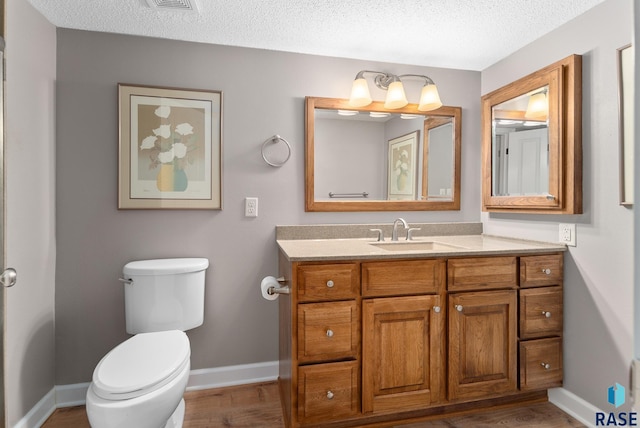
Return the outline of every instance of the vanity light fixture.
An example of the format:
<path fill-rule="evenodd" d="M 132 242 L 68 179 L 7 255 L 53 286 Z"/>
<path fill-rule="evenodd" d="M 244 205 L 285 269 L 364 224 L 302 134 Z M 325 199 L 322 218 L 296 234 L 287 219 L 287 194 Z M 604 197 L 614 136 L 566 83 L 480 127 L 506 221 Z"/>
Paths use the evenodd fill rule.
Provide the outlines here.
<path fill-rule="evenodd" d="M 353 110 L 338 110 L 338 115 L 345 116 L 353 116 L 358 114 L 360 112 Z"/>
<path fill-rule="evenodd" d="M 424 80 L 425 84 L 422 88 L 418 110 L 423 111 L 427 111 L 434 110 L 442 106 L 436 85 L 429 76 L 412 74 L 398 75 L 376 71 L 362 70 L 357 74 L 352 86 L 351 95 L 349 104 L 354 107 L 363 107 L 369 105 L 372 101 L 367 81 L 364 75 L 369 74 L 375 75 L 373 80 L 376 86 L 381 89 L 387 90 L 387 94 L 384 107 L 390 109 L 402 108 L 408 104 L 403 84 L 401 79 L 406 78 L 415 78 Z"/>
<path fill-rule="evenodd" d="M 534 94 L 529 97 L 527 108 L 525 115 L 525 119 L 534 119 L 545 120 L 548 115 L 548 103 L 546 94 L 546 90 L 543 90 Z"/>

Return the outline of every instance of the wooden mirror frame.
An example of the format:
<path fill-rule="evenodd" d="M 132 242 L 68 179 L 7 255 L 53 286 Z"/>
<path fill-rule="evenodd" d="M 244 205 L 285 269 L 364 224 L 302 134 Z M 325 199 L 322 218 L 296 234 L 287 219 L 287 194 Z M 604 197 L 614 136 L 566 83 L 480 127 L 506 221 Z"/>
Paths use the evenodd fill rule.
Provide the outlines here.
<path fill-rule="evenodd" d="M 549 214 L 582 214 L 582 143 L 581 139 L 582 119 L 582 56 L 572 55 L 483 96 L 482 105 L 482 210 L 492 212 L 515 212 Z M 493 122 L 492 107 L 547 85 L 549 86 L 548 98 L 549 102 L 548 126 L 549 132 L 549 195 L 523 196 L 493 196 L 492 191 L 492 154 Z"/>
<path fill-rule="evenodd" d="M 416 104 L 410 104 L 400 109 L 385 109 L 382 102 L 373 101 L 369 106 L 355 108 L 350 106 L 347 99 L 341 99 L 314 97 L 306 97 L 305 102 L 305 211 L 334 212 L 383 211 L 417 211 L 440 210 L 460 210 L 461 146 L 461 119 L 462 111 L 461 107 L 443 106 L 435 110 L 427 112 L 419 111 Z M 350 110 L 368 112 L 381 112 L 415 114 L 432 117 L 454 117 L 454 147 L 452 199 L 448 200 L 375 200 L 351 201 L 315 201 L 314 153 L 315 141 L 315 108 L 323 109 Z M 427 158 L 426 147 L 421 155 L 425 162 Z M 429 125 L 426 123 L 421 132 L 425 131 Z M 426 178 L 420 177 L 423 183 Z"/>

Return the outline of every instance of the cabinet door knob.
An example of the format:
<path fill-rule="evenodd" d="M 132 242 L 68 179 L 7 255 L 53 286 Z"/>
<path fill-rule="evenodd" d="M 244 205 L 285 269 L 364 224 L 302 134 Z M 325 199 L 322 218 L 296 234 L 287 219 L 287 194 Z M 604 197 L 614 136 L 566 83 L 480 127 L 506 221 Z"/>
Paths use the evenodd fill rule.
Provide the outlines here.
<path fill-rule="evenodd" d="M 334 282 L 333 280 L 329 280 L 326 282 L 326 286 L 329 288 L 335 287 L 334 286 Z"/>
<path fill-rule="evenodd" d="M 326 334 L 326 336 L 330 338 L 334 336 L 334 332 L 330 329 L 327 329 Z"/>
<path fill-rule="evenodd" d="M 541 363 L 541 365 L 545 370 L 549 370 L 550 368 L 550 364 L 546 363 L 542 362 L 544 363 Z"/>
<path fill-rule="evenodd" d="M 547 311 L 543 311 L 542 314 L 543 315 L 547 318 L 550 318 L 551 317 L 551 313 Z"/>
<path fill-rule="evenodd" d="M 463 310 L 463 306 L 461 305 L 455 305 L 455 309 L 459 312 L 462 312 Z"/>
<path fill-rule="evenodd" d="M 441 310 L 440 306 L 434 306 L 433 309 L 435 313 L 439 313 Z"/>
<path fill-rule="evenodd" d="M 549 275 L 551 274 L 551 269 L 547 268 L 543 268 L 542 271 L 544 274 Z"/>
<path fill-rule="evenodd" d="M 334 398 L 334 393 L 330 390 L 328 391 L 327 391 L 326 395 L 327 399 L 331 400 L 332 399 Z"/>

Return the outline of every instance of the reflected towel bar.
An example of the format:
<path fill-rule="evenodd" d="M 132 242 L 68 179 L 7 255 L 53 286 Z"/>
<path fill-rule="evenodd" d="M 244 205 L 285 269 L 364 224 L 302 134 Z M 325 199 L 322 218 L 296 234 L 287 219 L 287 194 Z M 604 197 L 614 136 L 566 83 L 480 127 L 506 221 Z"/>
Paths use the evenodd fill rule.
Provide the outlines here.
<path fill-rule="evenodd" d="M 367 193 L 369 192 L 353 193 L 339 193 L 329 192 L 329 197 L 332 198 L 367 198 L 369 194 Z"/>

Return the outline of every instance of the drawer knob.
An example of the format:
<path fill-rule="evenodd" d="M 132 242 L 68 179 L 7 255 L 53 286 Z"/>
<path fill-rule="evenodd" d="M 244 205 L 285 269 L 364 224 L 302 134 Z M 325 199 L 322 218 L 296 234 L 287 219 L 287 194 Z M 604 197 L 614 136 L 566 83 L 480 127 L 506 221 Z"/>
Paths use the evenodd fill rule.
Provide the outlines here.
<path fill-rule="evenodd" d="M 542 314 L 543 315 L 547 318 L 550 318 L 551 317 L 551 313 L 547 311 L 543 311 Z"/>
<path fill-rule="evenodd" d="M 330 400 L 334 398 L 334 394 L 330 389 L 328 392 L 327 390 L 326 398 Z"/>
<path fill-rule="evenodd" d="M 551 269 L 547 268 L 543 268 L 542 271 L 544 274 L 549 275 L 551 274 Z"/>
<path fill-rule="evenodd" d="M 334 282 L 333 280 L 329 280 L 326 282 L 326 286 L 329 288 L 335 287 L 334 286 Z"/>
<path fill-rule="evenodd" d="M 330 338 L 334 336 L 334 332 L 330 329 L 327 329 L 326 334 L 326 336 Z"/>
<path fill-rule="evenodd" d="M 461 305 L 455 305 L 455 309 L 459 312 L 462 312 L 463 310 L 463 306 Z"/>
<path fill-rule="evenodd" d="M 439 313 L 441 310 L 440 306 L 434 306 L 433 310 L 434 310 L 435 313 Z"/>
<path fill-rule="evenodd" d="M 545 370 L 549 370 L 550 368 L 550 364 L 546 363 L 542 362 L 544 363 L 541 363 L 541 365 Z"/>

